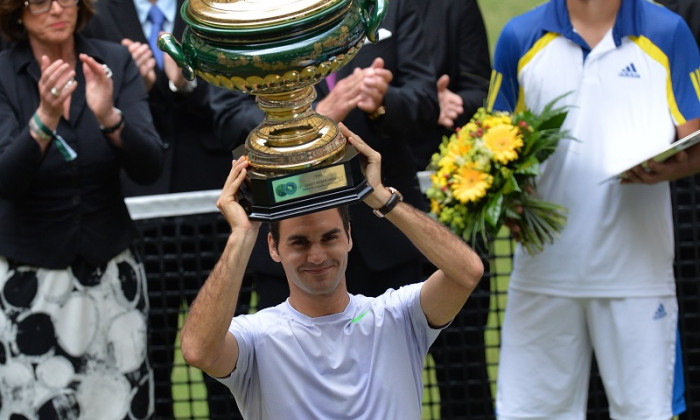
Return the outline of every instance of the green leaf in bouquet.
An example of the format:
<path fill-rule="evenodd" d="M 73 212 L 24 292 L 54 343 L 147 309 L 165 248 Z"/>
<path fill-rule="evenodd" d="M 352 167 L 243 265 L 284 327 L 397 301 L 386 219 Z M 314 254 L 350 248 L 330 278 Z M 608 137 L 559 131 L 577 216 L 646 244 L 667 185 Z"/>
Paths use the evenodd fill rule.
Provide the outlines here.
<path fill-rule="evenodd" d="M 513 200 L 508 203 L 508 204 L 504 206 L 504 213 L 505 219 L 511 219 L 516 221 L 521 219 L 521 214 L 516 210 L 519 205 L 517 200 Z"/>
<path fill-rule="evenodd" d="M 531 156 L 517 168 L 516 168 L 515 174 L 536 176 L 540 174 L 540 162 L 536 156 Z"/>
<path fill-rule="evenodd" d="M 529 134 L 525 140 L 523 149 L 521 153 L 521 157 L 526 160 L 532 155 L 536 153 L 540 148 L 540 142 L 541 134 L 538 132 L 534 132 Z"/>
<path fill-rule="evenodd" d="M 546 119 L 539 122 L 538 129 L 543 130 L 556 129 L 560 129 L 564 122 L 567 116 L 567 112 L 560 108 L 557 112 L 553 112 L 551 115 L 545 114 Z"/>
<path fill-rule="evenodd" d="M 521 242 L 529 254 L 533 255 L 541 251 L 546 243 L 552 243 L 559 235 L 566 223 L 566 209 L 562 206 L 542 200 L 529 194 L 523 194 L 522 199 L 522 204 L 523 212 L 519 224 L 521 231 Z"/>
<path fill-rule="evenodd" d="M 492 234 L 493 229 L 490 229 L 486 221 L 486 215 L 485 208 L 482 208 L 481 211 L 472 213 L 473 218 L 469 221 L 468 227 L 461 236 L 466 241 L 472 244 L 476 244 L 479 243 L 478 239 L 480 238 L 482 243 L 486 243 L 488 235 Z"/>
<path fill-rule="evenodd" d="M 559 129 L 562 125 L 567 115 L 568 109 L 566 106 L 561 106 L 555 107 L 561 99 L 572 93 L 570 91 L 555 98 L 544 106 L 543 110 L 536 117 L 536 121 L 532 126 L 537 130 Z"/>
<path fill-rule="evenodd" d="M 535 151 L 535 156 L 542 162 L 546 160 L 557 148 L 560 140 L 565 138 L 574 140 L 573 139 L 566 130 L 553 129 L 542 132 L 542 141 L 537 151 Z"/>
<path fill-rule="evenodd" d="M 497 193 L 491 198 L 485 208 L 483 213 L 486 221 L 490 227 L 496 229 L 500 227 L 500 219 L 503 207 L 504 194 Z"/>
<path fill-rule="evenodd" d="M 510 194 L 514 192 L 520 192 L 521 190 L 517 180 L 514 175 L 512 171 L 509 171 L 509 175 L 505 180 L 504 186 L 501 190 L 502 194 Z"/>

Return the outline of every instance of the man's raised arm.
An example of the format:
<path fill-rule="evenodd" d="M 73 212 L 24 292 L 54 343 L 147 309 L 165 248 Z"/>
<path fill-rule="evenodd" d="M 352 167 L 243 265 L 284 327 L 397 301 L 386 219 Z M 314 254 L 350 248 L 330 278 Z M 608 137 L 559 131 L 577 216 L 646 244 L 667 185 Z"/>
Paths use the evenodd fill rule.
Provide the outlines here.
<path fill-rule="evenodd" d="M 238 358 L 238 345 L 232 334 L 228 333 L 228 328 L 235 312 L 237 301 L 246 267 L 259 231 L 260 222 L 252 222 L 237 201 L 237 193 L 246 176 L 248 162 L 244 156 L 234 162 L 221 194 L 217 202 L 217 206 L 231 226 L 231 232 L 221 257 L 211 272 L 191 306 L 181 332 L 181 344 L 183 356 L 187 363 L 198 368 L 215 377 L 226 377 L 235 369 Z"/>
<path fill-rule="evenodd" d="M 399 203 L 385 215 L 386 219 L 402 231 L 428 260 L 435 265 L 438 269 L 426 282 L 421 291 L 421 305 L 430 325 L 437 327 L 447 324 L 454 318 L 478 283 L 483 274 L 484 267 L 479 257 L 467 244 L 438 222 L 423 212 L 403 202 Z M 379 209 L 385 206 L 392 196 L 392 192 L 381 183 L 381 155 L 371 148 L 345 126 L 340 124 L 342 132 L 363 157 L 363 165 L 368 182 L 375 190 L 363 201 L 373 209 Z"/>

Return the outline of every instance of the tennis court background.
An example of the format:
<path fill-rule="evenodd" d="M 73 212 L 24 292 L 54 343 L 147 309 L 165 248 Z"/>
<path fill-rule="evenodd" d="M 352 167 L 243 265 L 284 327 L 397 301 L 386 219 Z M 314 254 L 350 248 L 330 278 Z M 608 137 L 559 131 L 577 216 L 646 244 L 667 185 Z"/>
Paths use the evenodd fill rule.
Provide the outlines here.
<path fill-rule="evenodd" d="M 151 309 L 155 315 L 177 312 L 184 317 L 187 302 L 192 298 L 223 250 L 230 229 L 214 207 L 216 192 L 210 191 L 188 200 L 189 194 L 162 196 L 164 200 L 149 202 L 153 197 L 138 198 L 142 202 L 135 208 L 151 208 L 147 211 L 139 210 L 137 224 L 142 235 L 140 246 L 149 278 L 156 278 L 178 286 L 160 290 L 149 290 Z M 680 419 L 700 419 L 700 284 L 700 176 L 672 184 L 674 216 L 676 223 L 676 269 L 680 311 L 679 324 L 683 349 L 687 410 Z M 485 351 L 490 380 L 468 384 L 473 393 L 480 387 L 493 387 L 497 369 L 501 327 L 507 295 L 507 285 L 513 248 L 511 239 L 504 236 L 497 238 L 488 256 L 490 269 L 486 276 L 491 292 L 487 326 L 483 329 L 485 346 L 477 347 L 464 340 L 453 349 L 452 354 L 464 354 L 463 360 L 451 361 L 455 365 L 471 363 L 466 354 Z M 176 417 L 202 419 L 231 418 L 232 397 L 223 395 L 215 413 L 209 413 L 201 372 L 185 365 L 179 354 L 178 342 L 174 342 L 170 347 L 158 350 L 172 352 L 175 356 L 173 361 L 151 360 L 154 365 L 166 363 L 168 368 L 173 367 L 173 401 L 158 402 L 173 404 Z M 431 359 L 426 363 L 423 419 L 440 419 L 440 404 L 459 404 L 469 397 L 465 391 L 464 395 L 451 395 L 448 400 L 440 401 Z M 591 378 L 588 419 L 608 419 L 607 405 L 599 379 L 595 373 Z M 254 278 L 248 275 L 240 304 L 242 312 L 255 311 Z M 459 335 L 462 328 L 465 333 L 476 327 L 468 325 L 451 325 L 452 333 Z M 171 306 L 173 296 L 180 298 L 181 306 Z M 164 210 L 169 212 L 174 210 L 177 215 L 157 216 Z M 149 335 L 158 334 L 164 332 L 151 329 Z M 129 198 L 130 208 L 134 211 L 134 201 Z M 179 329 L 179 324 L 165 327 Z"/>

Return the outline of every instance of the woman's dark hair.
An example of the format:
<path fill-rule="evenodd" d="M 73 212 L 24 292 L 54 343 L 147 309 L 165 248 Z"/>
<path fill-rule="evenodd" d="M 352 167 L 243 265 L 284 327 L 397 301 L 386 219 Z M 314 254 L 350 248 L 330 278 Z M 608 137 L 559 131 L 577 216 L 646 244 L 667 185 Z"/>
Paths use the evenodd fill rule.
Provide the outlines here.
<path fill-rule="evenodd" d="M 350 219 L 349 210 L 347 206 L 342 206 L 337 208 L 340 214 L 343 225 L 344 230 L 349 239 Z M 280 236 L 279 231 L 280 221 L 269 222 L 269 230 L 272 236 L 275 247 L 276 248 L 278 247 Z"/>
<path fill-rule="evenodd" d="M 0 0 L 0 33 L 8 40 L 12 42 L 22 41 L 26 41 L 28 37 L 26 30 L 21 22 L 22 11 L 25 7 L 24 0 Z M 75 32 L 80 31 L 95 13 L 94 0 L 78 0 L 77 6 L 78 12 Z"/>

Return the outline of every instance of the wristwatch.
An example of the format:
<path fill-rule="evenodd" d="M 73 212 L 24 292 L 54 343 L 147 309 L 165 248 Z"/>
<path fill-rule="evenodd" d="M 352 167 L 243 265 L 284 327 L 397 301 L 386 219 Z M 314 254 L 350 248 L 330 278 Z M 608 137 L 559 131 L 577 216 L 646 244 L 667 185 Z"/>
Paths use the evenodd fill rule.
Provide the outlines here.
<path fill-rule="evenodd" d="M 376 216 L 380 218 L 384 218 L 387 214 L 395 208 L 398 203 L 403 201 L 403 196 L 399 191 L 392 187 L 386 187 L 391 193 L 390 197 L 387 201 L 382 207 L 378 209 L 374 209 L 373 212 Z"/>
<path fill-rule="evenodd" d="M 112 126 L 107 127 L 100 125 L 99 126 L 100 130 L 105 134 L 110 134 L 115 132 L 121 128 L 124 124 L 125 123 L 125 119 L 122 113 L 122 111 L 117 108 L 113 108 L 113 109 L 119 116 L 119 121 L 115 124 Z"/>

